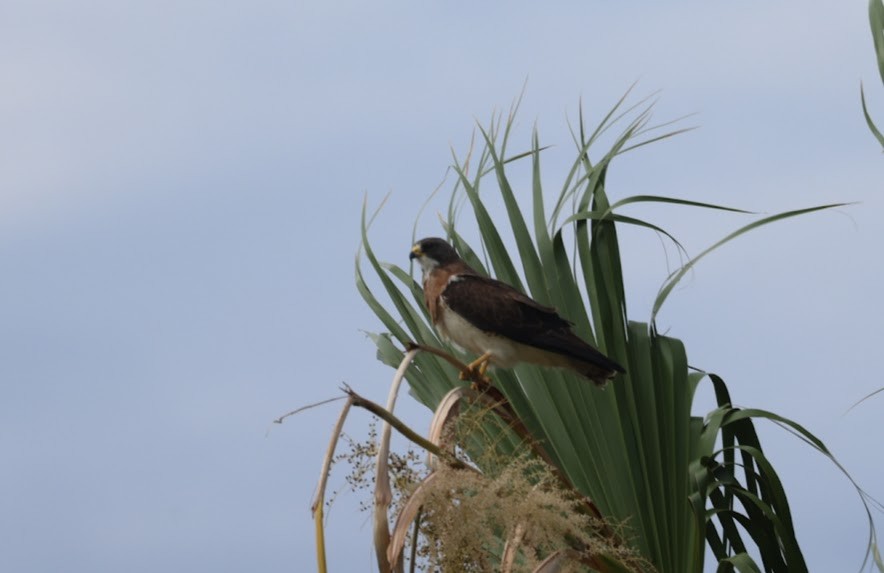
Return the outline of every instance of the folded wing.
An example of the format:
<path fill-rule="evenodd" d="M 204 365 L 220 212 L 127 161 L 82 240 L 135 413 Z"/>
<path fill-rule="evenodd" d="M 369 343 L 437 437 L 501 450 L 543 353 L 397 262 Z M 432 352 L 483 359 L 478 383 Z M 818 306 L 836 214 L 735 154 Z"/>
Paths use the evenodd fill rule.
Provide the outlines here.
<path fill-rule="evenodd" d="M 441 294 L 448 307 L 480 330 L 502 336 L 523 344 L 565 356 L 576 361 L 575 368 L 585 375 L 595 378 L 605 371 L 611 376 L 615 372 L 625 372 L 621 366 L 581 339 L 571 329 L 572 323 L 558 315 L 555 309 L 542 305 L 508 285 L 497 280 L 477 275 L 459 275 L 456 279 L 449 282 Z"/>

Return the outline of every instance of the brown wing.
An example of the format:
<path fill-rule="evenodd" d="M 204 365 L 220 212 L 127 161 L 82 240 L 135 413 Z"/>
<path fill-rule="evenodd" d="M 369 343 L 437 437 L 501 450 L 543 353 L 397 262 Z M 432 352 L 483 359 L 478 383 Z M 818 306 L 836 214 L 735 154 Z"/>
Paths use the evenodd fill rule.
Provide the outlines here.
<path fill-rule="evenodd" d="M 608 370 L 623 372 L 623 368 L 574 334 L 571 329 L 572 323 L 559 316 L 553 308 L 542 305 L 510 286 L 497 280 L 481 276 L 460 274 L 457 279 L 449 282 L 442 292 L 442 296 L 447 306 L 480 330 L 504 336 L 517 342 L 560 354 L 601 367 Z"/>

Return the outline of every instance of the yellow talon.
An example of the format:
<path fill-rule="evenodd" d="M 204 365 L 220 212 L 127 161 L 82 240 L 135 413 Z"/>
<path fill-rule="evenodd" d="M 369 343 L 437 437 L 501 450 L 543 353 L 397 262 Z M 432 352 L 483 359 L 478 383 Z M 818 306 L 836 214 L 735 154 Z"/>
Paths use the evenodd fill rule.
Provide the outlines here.
<path fill-rule="evenodd" d="M 491 380 L 485 374 L 489 366 L 489 362 L 492 355 L 491 352 L 485 352 L 484 354 L 466 366 L 466 368 L 459 373 L 459 379 L 464 381 L 468 380 L 472 381 L 474 386 L 481 383 L 482 384 L 491 385 Z"/>

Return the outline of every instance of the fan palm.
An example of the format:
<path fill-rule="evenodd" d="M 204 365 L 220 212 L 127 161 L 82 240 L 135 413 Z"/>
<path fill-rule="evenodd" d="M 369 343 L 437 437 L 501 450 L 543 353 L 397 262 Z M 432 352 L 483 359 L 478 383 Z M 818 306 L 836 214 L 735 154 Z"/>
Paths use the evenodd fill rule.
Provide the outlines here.
<path fill-rule="evenodd" d="M 602 392 L 567 372 L 524 365 L 494 373 L 495 384 L 516 419 L 571 486 L 591 501 L 607 522 L 624 526 L 624 536 L 657 571 L 678 573 L 702 571 L 708 548 L 723 570 L 790 572 L 808 570 L 794 529 L 786 493 L 755 432 L 754 420 L 766 419 L 786 427 L 824 455 L 832 457 L 822 442 L 800 425 L 768 411 L 734 408 L 725 382 L 714 374 L 690 365 L 683 342 L 657 332 L 654 319 L 674 287 L 696 262 L 720 245 L 758 226 L 834 206 L 811 207 L 762 218 L 732 233 L 679 268 L 662 284 L 647 322 L 629 320 L 617 233 L 620 225 L 636 225 L 672 237 L 657 225 L 621 214 L 620 206 L 638 202 L 665 202 L 690 207 L 735 210 L 713 205 L 657 196 L 634 196 L 612 202 L 605 188 L 606 175 L 615 156 L 677 133 L 656 135 L 649 123 L 651 106 L 625 106 L 625 95 L 590 134 L 585 130 L 582 112 L 575 135 L 576 157 L 549 209 L 541 183 L 542 146 L 535 131 L 529 152 L 508 155 L 507 146 L 517 103 L 505 122 L 499 117 L 478 131 L 482 151 L 454 161 L 455 184 L 442 230 L 470 266 L 515 286 L 574 321 L 576 333 L 625 366 L 627 371 Z M 368 221 L 363 217 L 363 252 L 392 306 L 388 308 L 372 290 L 357 259 L 356 280 L 359 291 L 388 331 L 374 336 L 380 360 L 398 367 L 412 342 L 457 354 L 435 335 L 423 305 L 421 287 L 403 267 L 379 261 L 368 240 Z M 419 353 L 405 374 L 414 397 L 434 411 L 459 382 L 456 368 L 435 353 Z M 513 161 L 531 162 L 531 208 L 523 210 L 507 171 Z M 470 453 L 489 447 L 516 452 L 520 439 L 488 431 L 467 437 L 463 444 Z M 691 414 L 696 387 L 704 382 L 713 386 L 718 406 L 702 418 Z M 475 218 L 478 242 L 469 242 L 457 216 L 464 204 Z M 494 218 L 480 192 L 480 186 L 499 194 L 507 217 Z M 592 161 L 601 136 L 616 126 L 624 126 L 609 149 Z M 614 559 L 595 568 L 617 570 L 626 566 Z M 475 457 L 476 466 L 483 470 L 480 455 Z"/>

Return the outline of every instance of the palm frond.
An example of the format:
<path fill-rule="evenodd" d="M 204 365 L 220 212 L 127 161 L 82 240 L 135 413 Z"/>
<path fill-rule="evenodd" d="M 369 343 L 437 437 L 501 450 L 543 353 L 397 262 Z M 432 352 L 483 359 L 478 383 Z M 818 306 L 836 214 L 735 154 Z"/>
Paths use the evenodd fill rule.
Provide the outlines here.
<path fill-rule="evenodd" d="M 455 182 L 446 219 L 441 222 L 445 233 L 467 262 L 557 308 L 574 323 L 577 332 L 627 368 L 604 392 L 569 373 L 526 365 L 494 372 L 495 384 L 520 422 L 572 486 L 592 501 L 606 519 L 625 526 L 625 536 L 659 572 L 701 572 L 707 545 L 721 566 L 744 571 L 801 571 L 807 569 L 794 529 L 785 490 L 753 427 L 755 419 L 767 419 L 787 426 L 824 455 L 832 457 L 819 440 L 800 425 L 767 411 L 735 409 L 721 377 L 689 369 L 686 349 L 680 340 L 657 333 L 654 319 L 675 285 L 699 260 L 727 242 L 760 226 L 836 206 L 821 205 L 763 217 L 743 226 L 688 261 L 663 282 L 648 323 L 629 319 L 617 226 L 634 224 L 664 234 L 683 250 L 675 237 L 655 224 L 621 213 L 623 207 L 652 202 L 749 214 L 741 209 L 675 198 L 641 195 L 610 201 L 606 185 L 607 172 L 617 155 L 678 133 L 652 131 L 650 99 L 629 106 L 625 95 L 591 132 L 586 129 L 581 105 L 579 126 L 572 130 L 577 154 L 549 211 L 546 206 L 541 174 L 542 145 L 535 128 L 528 151 L 506 155 L 516 104 L 503 125 L 496 115 L 488 126 L 476 128 L 482 148 L 454 161 Z M 417 283 L 400 267 L 380 262 L 368 244 L 367 224 L 363 223 L 363 251 L 393 308 L 389 311 L 369 288 L 357 262 L 357 287 L 388 332 L 373 337 L 381 360 L 394 366 L 404 356 L 395 343 L 445 347 L 432 330 Z M 433 410 L 458 383 L 454 368 L 438 356 L 422 354 L 405 375 L 416 398 Z M 468 448 L 496 447 L 500 451 L 518 452 L 524 440 L 510 431 L 475 435 Z M 712 382 L 719 404 L 704 420 L 690 414 L 696 387 L 706 378 Z M 530 214 L 526 215 L 508 170 L 517 161 L 530 161 Z M 479 190 L 481 186 L 499 193 L 505 209 L 503 215 L 492 214 Z M 475 221 L 474 233 L 462 232 L 460 201 L 464 196 Z M 593 160 L 600 136 L 620 127 L 610 147 Z M 549 555 L 549 564 L 564 559 L 563 555 Z M 507 244 L 515 245 L 518 259 L 506 249 Z M 503 555 L 506 538 L 501 539 L 499 558 Z M 756 564 L 751 554 L 760 555 L 761 564 Z M 465 236 L 479 236 L 473 245 Z"/>

